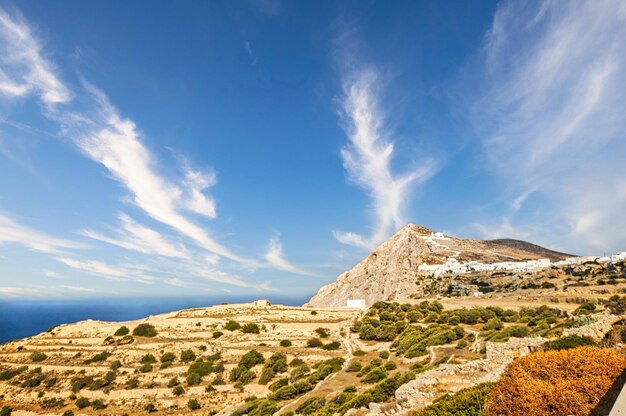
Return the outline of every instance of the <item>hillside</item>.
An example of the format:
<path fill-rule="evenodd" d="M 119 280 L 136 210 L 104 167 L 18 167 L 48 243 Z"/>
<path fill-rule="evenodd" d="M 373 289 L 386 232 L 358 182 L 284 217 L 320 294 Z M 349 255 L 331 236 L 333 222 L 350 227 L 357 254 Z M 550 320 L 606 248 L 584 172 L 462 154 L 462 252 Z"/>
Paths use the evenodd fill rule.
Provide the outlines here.
<path fill-rule="evenodd" d="M 417 269 L 422 264 L 444 264 L 450 257 L 462 262 L 476 261 L 486 263 L 532 260 L 547 258 L 551 260 L 561 260 L 569 256 L 531 244 L 515 240 L 468 240 L 437 234 L 425 227 L 409 224 L 381 245 L 362 261 L 350 270 L 343 273 L 332 283 L 321 288 L 315 296 L 310 299 L 306 306 L 321 307 L 343 307 L 348 299 L 364 299 L 369 306 L 377 301 L 400 301 L 425 295 L 420 284 L 426 276 Z"/>

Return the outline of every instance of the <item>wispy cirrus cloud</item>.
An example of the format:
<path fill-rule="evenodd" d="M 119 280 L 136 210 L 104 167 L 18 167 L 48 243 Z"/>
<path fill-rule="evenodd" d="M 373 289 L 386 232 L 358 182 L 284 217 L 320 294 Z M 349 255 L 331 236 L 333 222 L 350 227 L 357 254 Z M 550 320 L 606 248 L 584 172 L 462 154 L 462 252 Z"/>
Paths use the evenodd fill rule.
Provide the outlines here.
<path fill-rule="evenodd" d="M 437 163 L 431 159 L 423 160 L 403 174 L 396 174 L 393 169 L 394 141 L 389 139 L 391 132 L 385 125 L 385 117 L 379 103 L 380 92 L 377 88 L 380 83 L 379 74 L 370 68 L 351 73 L 344 79 L 342 110 L 347 125 L 346 130 L 349 142 L 340 153 L 350 181 L 367 192 L 372 201 L 372 208 L 374 215 L 373 231 L 369 237 L 352 232 L 335 231 L 334 235 L 338 241 L 368 249 L 372 249 L 389 237 L 391 233 L 407 224 L 404 211 L 414 189 L 434 175 L 437 170 Z"/>
<path fill-rule="evenodd" d="M 275 236 L 270 239 L 269 247 L 267 252 L 264 256 L 268 263 L 278 269 L 301 275 L 313 276 L 315 275 L 290 262 L 284 257 L 282 244 L 278 236 Z"/>
<path fill-rule="evenodd" d="M 127 249 L 146 254 L 156 254 L 169 257 L 173 257 L 186 259 L 190 258 L 190 254 L 184 246 L 180 244 L 175 244 L 169 241 L 156 231 L 137 223 L 126 214 L 119 214 L 120 228 L 118 228 L 115 237 L 111 237 L 92 231 L 86 230 L 81 233 L 90 238 L 101 241 Z"/>
<path fill-rule="evenodd" d="M 4 51 L 0 63 L 0 94 L 16 97 L 24 96 L 30 93 L 36 93 L 45 104 L 56 104 L 69 101 L 71 97 L 70 91 L 57 77 L 51 64 L 43 57 L 40 45 L 34 37 L 30 28 L 19 14 L 10 15 L 0 8 L 0 48 Z"/>
<path fill-rule="evenodd" d="M 623 76 L 626 71 L 626 5 L 620 0 L 601 0 L 594 2 L 525 2 L 505 1 L 500 4 L 485 40 L 480 68 L 473 68 L 473 72 L 482 71 L 485 77 L 471 120 L 480 127 L 483 150 L 488 162 L 486 166 L 506 183 L 506 193 L 511 200 L 531 193 L 530 199 L 541 199 L 542 212 L 533 212 L 532 224 L 517 224 L 508 214 L 499 225 L 483 224 L 487 229 L 500 230 L 502 225 L 511 232 L 521 229 L 538 241 L 545 241 L 545 234 L 555 234 L 574 250 L 615 250 L 626 246 L 626 175 L 623 168 L 623 156 L 626 151 L 626 119 L 622 111 L 626 106 L 626 81 Z M 522 204 L 511 203 L 511 213 L 523 212 Z"/>
<path fill-rule="evenodd" d="M 45 234 L 26 226 L 20 224 L 6 214 L 0 212 L 0 244 L 12 243 L 19 244 L 26 247 L 31 250 L 51 254 L 61 254 L 71 249 L 79 249 L 84 248 L 84 245 L 73 241 L 62 239 Z"/>
<path fill-rule="evenodd" d="M 100 261 L 90 260 L 78 260 L 66 257 L 61 257 L 56 259 L 72 269 L 86 272 L 114 280 L 133 280 L 142 283 L 151 284 L 155 282 L 155 277 L 145 274 L 145 268 L 130 265 L 120 266 L 111 265 Z"/>

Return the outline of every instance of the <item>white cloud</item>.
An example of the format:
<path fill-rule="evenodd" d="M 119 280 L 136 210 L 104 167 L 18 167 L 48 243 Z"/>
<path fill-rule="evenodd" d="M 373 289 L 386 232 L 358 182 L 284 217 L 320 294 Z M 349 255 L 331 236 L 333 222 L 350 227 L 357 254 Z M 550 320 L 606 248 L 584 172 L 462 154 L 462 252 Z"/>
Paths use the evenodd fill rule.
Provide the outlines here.
<path fill-rule="evenodd" d="M 59 274 L 57 272 L 51 271 L 45 271 L 44 274 L 45 277 L 50 278 L 60 278 Z"/>
<path fill-rule="evenodd" d="M 77 270 L 86 272 L 103 277 L 115 280 L 132 280 L 148 284 L 154 283 L 156 279 L 153 277 L 145 274 L 144 268 L 140 266 L 116 266 L 93 260 L 77 260 L 65 257 L 56 259 L 67 266 Z"/>
<path fill-rule="evenodd" d="M 76 292 L 96 292 L 96 290 L 92 288 L 70 285 L 60 285 L 59 287 L 66 290 Z"/>
<path fill-rule="evenodd" d="M 600 0 L 592 2 L 578 2 L 574 1 L 533 3 L 508 1 L 499 6 L 484 46 L 484 72 L 486 76 L 486 92 L 476 103 L 473 122 L 480 127 L 484 136 L 483 148 L 488 161 L 487 166 L 505 182 L 507 196 L 512 199 L 530 192 L 541 201 L 542 212 L 535 212 L 529 225 L 540 233 L 531 235 L 538 241 L 547 241 L 546 234 L 561 233 L 555 236 L 575 250 L 615 250 L 626 247 L 626 176 L 623 166 L 626 143 L 624 110 L 626 106 L 626 24 L 626 4 L 619 0 Z M 523 209 L 523 200 L 512 204 L 515 213 Z M 512 216 L 508 215 L 501 224 L 512 223 Z M 551 229 L 543 229 L 536 224 L 550 224 Z"/>
<path fill-rule="evenodd" d="M 156 231 L 137 223 L 125 214 L 119 214 L 118 217 L 121 224 L 121 228 L 117 230 L 118 237 L 109 237 L 86 229 L 82 234 L 88 237 L 127 249 L 146 254 L 158 254 L 164 256 L 182 258 L 189 258 L 189 254 L 184 246 L 173 244 Z"/>
<path fill-rule="evenodd" d="M 163 282 L 169 285 L 170 285 L 183 288 L 187 288 L 190 286 L 189 283 L 179 278 L 170 278 L 163 280 Z"/>
<path fill-rule="evenodd" d="M 278 269 L 287 271 L 293 273 L 303 275 L 313 276 L 314 275 L 293 264 L 286 259 L 285 258 L 283 252 L 282 245 L 277 235 L 270 239 L 268 252 L 265 254 L 265 258 L 268 262 L 271 265 Z"/>
<path fill-rule="evenodd" d="M 343 111 L 348 122 L 347 133 L 350 142 L 341 152 L 344 167 L 348 173 L 350 181 L 367 191 L 372 201 L 375 220 L 372 235 L 367 237 L 351 232 L 335 232 L 335 237 L 341 242 L 371 249 L 389 237 L 391 233 L 405 225 L 406 220 L 403 213 L 412 191 L 436 173 L 437 165 L 433 160 L 425 160 L 402 175 L 394 174 L 392 167 L 392 159 L 394 151 L 394 142 L 388 139 L 390 133 L 384 124 L 384 114 L 380 108 L 377 87 L 379 83 L 378 74 L 372 68 L 349 75 L 344 82 Z"/>
<path fill-rule="evenodd" d="M 71 97 L 69 91 L 57 77 L 51 65 L 42 56 L 40 45 L 35 39 L 29 27 L 18 14 L 12 16 L 0 8 L 0 47 L 4 51 L 0 63 L 0 93 L 11 96 L 19 97 L 32 92 L 37 94 L 44 103 L 50 105 L 69 101 Z"/>
<path fill-rule="evenodd" d="M 92 86 L 86 85 L 93 101 L 94 107 L 87 116 L 83 113 L 62 114 L 59 118 L 66 136 L 73 140 L 87 156 L 106 167 L 113 177 L 121 183 L 131 192 L 133 202 L 154 219 L 171 227 L 194 241 L 204 249 L 237 262 L 248 262 L 248 260 L 236 255 L 213 239 L 206 231 L 179 212 L 179 207 L 209 216 L 215 213 L 210 200 L 202 195 L 201 191 L 211 184 L 211 178 L 205 175 L 188 171 L 185 185 L 190 192 L 190 197 L 186 198 L 182 189 L 157 173 L 153 156 L 143 143 L 135 125 L 131 120 L 122 118 L 103 93 Z"/>
<path fill-rule="evenodd" d="M 37 231 L 31 228 L 20 225 L 7 215 L 0 212 L 0 244 L 5 243 L 13 243 L 22 245 L 34 251 L 55 254 L 61 254 L 67 249 L 81 249 L 83 246 L 75 242 L 54 237 L 48 235 Z"/>

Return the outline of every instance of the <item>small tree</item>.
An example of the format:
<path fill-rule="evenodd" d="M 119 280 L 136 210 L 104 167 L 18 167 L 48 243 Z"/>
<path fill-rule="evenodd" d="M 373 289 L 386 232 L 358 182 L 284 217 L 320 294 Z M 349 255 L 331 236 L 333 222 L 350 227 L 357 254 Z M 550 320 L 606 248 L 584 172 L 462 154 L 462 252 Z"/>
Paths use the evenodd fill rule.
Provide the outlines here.
<path fill-rule="evenodd" d="M 283 347 L 288 347 L 292 346 L 292 342 L 289 340 L 281 340 L 280 342 L 280 346 Z"/>
<path fill-rule="evenodd" d="M 82 409 L 87 407 L 91 404 L 89 399 L 85 398 L 86 397 L 81 397 L 75 401 L 75 404 L 78 409 Z"/>
<path fill-rule="evenodd" d="M 322 347 L 323 343 L 322 342 L 319 338 L 312 338 L 307 341 L 307 347 L 310 348 L 317 348 Z"/>
<path fill-rule="evenodd" d="M 47 357 L 48 356 L 44 353 L 37 351 L 32 353 L 31 352 L 30 357 L 31 361 L 35 362 L 39 362 L 44 361 Z"/>
<path fill-rule="evenodd" d="M 156 329 L 153 325 L 145 323 L 142 323 L 137 326 L 133 331 L 133 335 L 135 336 L 148 337 L 155 337 L 158 333 Z"/>
<path fill-rule="evenodd" d="M 182 351 L 181 354 L 181 361 L 185 363 L 187 363 L 195 360 L 196 359 L 196 355 L 192 350 L 188 349 L 189 350 Z"/>
<path fill-rule="evenodd" d="M 192 399 L 190 400 L 189 400 L 187 405 L 190 410 L 195 410 L 200 409 L 201 406 L 198 400 L 196 399 Z"/>
<path fill-rule="evenodd" d="M 128 335 L 130 331 L 128 327 L 124 326 L 123 326 L 119 328 L 118 328 L 114 334 L 114 336 L 123 336 Z"/>
<path fill-rule="evenodd" d="M 229 320 L 224 326 L 224 329 L 231 331 L 239 330 L 241 327 L 241 326 L 238 322 L 233 320 Z"/>
<path fill-rule="evenodd" d="M 184 388 L 182 386 L 178 385 L 179 386 L 174 387 L 172 391 L 173 394 L 178 397 L 179 396 L 183 395 L 185 392 Z"/>
<path fill-rule="evenodd" d="M 142 357 L 141 362 L 143 364 L 147 364 L 145 363 L 151 364 L 156 362 L 156 358 L 151 354 L 147 354 Z"/>
<path fill-rule="evenodd" d="M 243 325 L 242 330 L 243 333 L 251 333 L 258 334 L 260 333 L 260 329 L 258 325 L 254 323 L 247 323 Z"/>

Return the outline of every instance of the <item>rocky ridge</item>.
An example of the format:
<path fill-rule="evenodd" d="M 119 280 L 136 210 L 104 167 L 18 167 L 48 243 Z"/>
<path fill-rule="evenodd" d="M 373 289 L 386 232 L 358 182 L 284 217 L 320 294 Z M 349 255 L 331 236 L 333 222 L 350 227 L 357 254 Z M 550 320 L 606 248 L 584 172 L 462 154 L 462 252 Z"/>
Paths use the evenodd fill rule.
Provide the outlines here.
<path fill-rule="evenodd" d="M 436 233 L 426 227 L 410 224 L 399 231 L 353 268 L 341 274 L 336 281 L 321 288 L 318 292 L 305 306 L 320 307 L 338 307 L 345 306 L 348 299 L 364 299 L 369 306 L 377 301 L 399 301 L 422 295 L 419 284 L 425 275 L 417 270 L 421 264 L 443 264 L 449 258 L 456 258 L 459 262 L 478 261 L 486 263 L 533 260 L 544 258 L 558 260 L 565 259 L 568 255 L 516 240 L 467 240 Z"/>

